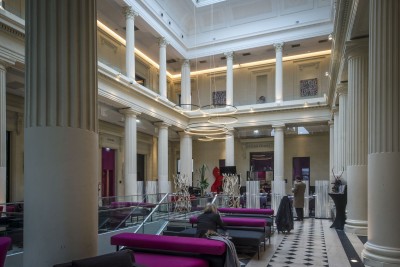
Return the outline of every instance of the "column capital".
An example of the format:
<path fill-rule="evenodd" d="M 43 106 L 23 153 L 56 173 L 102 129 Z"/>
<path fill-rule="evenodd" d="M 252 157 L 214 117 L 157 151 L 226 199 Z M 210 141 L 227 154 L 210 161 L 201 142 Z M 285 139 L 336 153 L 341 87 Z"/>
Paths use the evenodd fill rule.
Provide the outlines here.
<path fill-rule="evenodd" d="M 347 95 L 348 91 L 348 84 L 346 81 L 345 83 L 341 83 L 337 84 L 336 89 L 336 91 L 339 96 L 342 95 Z"/>
<path fill-rule="evenodd" d="M 135 10 L 131 7 L 133 6 L 127 6 L 123 7 L 123 14 L 124 14 L 126 19 L 130 18 L 131 19 L 135 19 L 136 16 L 139 16 L 139 13 Z"/>
<path fill-rule="evenodd" d="M 332 107 L 331 112 L 333 115 L 339 111 L 338 105 L 337 107 L 336 105 Z"/>
<path fill-rule="evenodd" d="M 348 58 L 351 58 L 357 56 L 362 56 L 360 55 L 368 56 L 369 40 L 368 38 L 362 38 L 364 39 L 359 39 L 348 41 L 345 44 L 346 48 L 345 49 L 345 53 Z"/>
<path fill-rule="evenodd" d="M 226 59 L 230 59 L 233 60 L 234 56 L 234 52 L 232 51 L 228 51 L 230 52 L 225 52 L 224 54 L 226 57 Z"/>
<path fill-rule="evenodd" d="M 329 120 L 328 123 L 328 124 L 331 129 L 334 125 L 334 121 L 333 120 Z"/>
<path fill-rule="evenodd" d="M 137 111 L 132 108 L 124 108 L 119 110 L 120 113 L 125 115 L 126 116 L 130 116 L 135 117 L 140 114 L 141 114 L 141 113 Z"/>
<path fill-rule="evenodd" d="M 163 128 L 165 129 L 171 126 L 172 125 L 165 122 L 157 122 L 153 124 L 159 128 Z"/>
<path fill-rule="evenodd" d="M 162 47 L 166 47 L 169 43 L 165 37 L 162 37 L 158 38 L 158 43 L 160 48 Z"/>
<path fill-rule="evenodd" d="M 279 42 L 281 43 L 274 43 L 273 45 L 275 48 L 276 52 L 282 52 L 284 46 L 284 42 Z"/>
<path fill-rule="evenodd" d="M 276 124 L 272 125 L 273 128 L 277 130 L 280 129 L 284 129 L 285 128 L 285 124 L 281 123 L 283 124 Z"/>
<path fill-rule="evenodd" d="M 182 66 L 189 67 L 190 67 L 190 60 L 188 59 L 183 59 L 181 60 Z"/>
<path fill-rule="evenodd" d="M 191 137 L 193 136 L 189 134 L 184 131 L 180 131 L 179 133 L 178 131 L 178 136 L 179 134 L 180 138 Z"/>

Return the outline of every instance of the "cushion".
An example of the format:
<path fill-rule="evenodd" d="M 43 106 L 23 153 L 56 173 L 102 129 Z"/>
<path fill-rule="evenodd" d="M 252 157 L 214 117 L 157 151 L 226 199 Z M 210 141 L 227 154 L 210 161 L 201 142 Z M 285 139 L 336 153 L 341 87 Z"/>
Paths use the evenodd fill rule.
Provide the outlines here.
<path fill-rule="evenodd" d="M 122 250 L 117 252 L 106 254 L 94 257 L 78 260 L 76 260 L 72 261 L 72 266 L 75 267 L 111 267 L 109 266 L 116 267 L 132 267 L 134 259 L 133 258 L 133 253 L 131 250 L 125 249 L 127 250 Z"/>

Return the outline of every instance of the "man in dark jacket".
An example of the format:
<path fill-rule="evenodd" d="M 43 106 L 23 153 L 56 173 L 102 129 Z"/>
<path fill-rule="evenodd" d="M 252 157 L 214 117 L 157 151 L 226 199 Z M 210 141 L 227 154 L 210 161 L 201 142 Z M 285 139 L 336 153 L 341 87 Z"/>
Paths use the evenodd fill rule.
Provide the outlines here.
<path fill-rule="evenodd" d="M 304 210 L 303 212 L 304 204 L 304 197 L 306 188 L 306 184 L 303 182 L 301 177 L 296 175 L 294 187 L 292 190 L 293 194 L 294 192 L 294 197 L 293 202 L 294 200 L 294 206 L 296 210 L 297 218 L 296 220 L 301 221 L 303 221 L 304 215 Z"/>

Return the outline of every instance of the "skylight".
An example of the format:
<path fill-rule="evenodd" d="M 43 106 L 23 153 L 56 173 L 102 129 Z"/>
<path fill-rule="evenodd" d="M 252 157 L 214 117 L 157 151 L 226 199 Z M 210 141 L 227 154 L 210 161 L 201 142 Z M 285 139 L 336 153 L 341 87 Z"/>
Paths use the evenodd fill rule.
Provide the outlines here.
<path fill-rule="evenodd" d="M 195 6 L 198 7 L 203 7 L 209 5 L 215 4 L 220 2 L 227 1 L 225 0 L 192 0 Z"/>

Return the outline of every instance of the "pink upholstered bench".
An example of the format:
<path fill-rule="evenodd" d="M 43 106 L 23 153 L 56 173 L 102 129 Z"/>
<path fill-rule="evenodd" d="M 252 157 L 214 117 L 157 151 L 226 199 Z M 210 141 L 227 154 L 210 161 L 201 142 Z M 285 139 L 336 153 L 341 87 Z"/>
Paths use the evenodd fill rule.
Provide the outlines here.
<path fill-rule="evenodd" d="M 172 253 L 176 253 L 176 257 L 180 257 L 182 261 L 187 262 L 185 266 L 189 267 L 201 266 L 199 261 L 191 261 L 191 259 L 199 259 L 196 256 L 190 257 L 178 255 L 181 253 L 183 255 L 209 255 L 213 257 L 218 256 L 220 262 L 224 262 L 226 249 L 226 245 L 224 242 L 202 238 L 183 237 L 171 236 L 163 236 L 146 234 L 130 233 L 121 233 L 111 237 L 111 245 L 116 245 L 118 250 L 120 246 L 125 246 L 131 248 L 135 253 L 140 252 L 160 255 L 165 256 L 161 253 L 169 252 Z M 176 266 L 174 265 L 166 264 L 164 260 L 163 266 Z M 162 265 L 149 265 L 149 267 L 157 267 Z M 137 260 L 138 263 L 147 264 Z M 164 255 L 168 257 L 172 255 Z"/>
<path fill-rule="evenodd" d="M 227 217 L 221 217 L 222 221 L 228 226 L 240 226 L 257 227 L 261 227 L 265 228 L 266 226 L 266 222 L 264 219 L 250 218 L 245 218 Z M 191 216 L 188 221 L 192 224 L 196 224 L 198 221 L 198 217 L 196 216 Z"/>
<path fill-rule="evenodd" d="M 218 208 L 218 211 L 222 213 L 241 214 L 253 214 L 266 215 L 270 216 L 274 215 L 274 210 L 272 209 L 264 209 L 246 208 Z"/>

